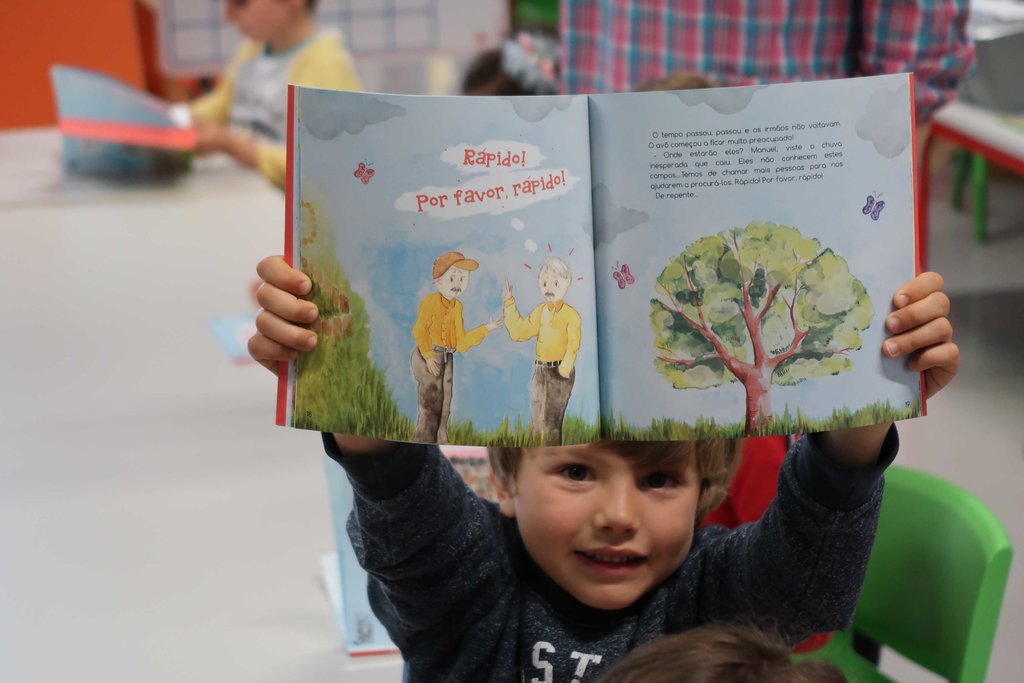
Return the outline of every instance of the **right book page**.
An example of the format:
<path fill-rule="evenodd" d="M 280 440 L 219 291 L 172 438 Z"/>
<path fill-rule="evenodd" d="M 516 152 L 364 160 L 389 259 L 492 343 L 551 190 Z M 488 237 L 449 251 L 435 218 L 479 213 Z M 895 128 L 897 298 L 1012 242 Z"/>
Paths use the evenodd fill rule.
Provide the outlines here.
<path fill-rule="evenodd" d="M 912 75 L 902 74 L 808 83 L 591 96 L 590 116 L 602 428 L 605 439 L 691 439 L 809 432 L 879 423 L 923 414 L 920 376 L 881 353 L 893 293 L 916 273 L 916 247 Z"/>

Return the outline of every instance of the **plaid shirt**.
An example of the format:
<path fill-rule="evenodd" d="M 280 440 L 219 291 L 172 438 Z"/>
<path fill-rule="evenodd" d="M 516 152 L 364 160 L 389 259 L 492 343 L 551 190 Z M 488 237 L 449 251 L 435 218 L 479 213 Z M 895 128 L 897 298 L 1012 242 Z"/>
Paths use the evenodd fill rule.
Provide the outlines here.
<path fill-rule="evenodd" d="M 571 93 L 628 91 L 677 71 L 698 73 L 725 85 L 820 79 L 914 71 L 918 122 L 927 121 L 936 107 L 953 98 L 958 82 L 973 64 L 974 48 L 966 33 L 967 0 L 561 0 L 561 33 L 563 44 L 563 87 Z"/>

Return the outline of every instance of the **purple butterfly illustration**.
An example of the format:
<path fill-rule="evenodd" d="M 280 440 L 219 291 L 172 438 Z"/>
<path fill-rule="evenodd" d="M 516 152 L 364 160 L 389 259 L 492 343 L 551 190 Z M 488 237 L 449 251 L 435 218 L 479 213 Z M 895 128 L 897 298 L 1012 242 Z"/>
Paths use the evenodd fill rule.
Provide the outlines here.
<path fill-rule="evenodd" d="M 871 220 L 878 221 L 881 213 L 885 206 L 885 202 L 880 199 L 882 193 L 878 193 L 876 198 L 875 194 L 869 194 L 866 198 L 866 202 L 862 210 L 863 215 L 870 215 Z"/>
<path fill-rule="evenodd" d="M 627 264 L 623 264 L 620 270 L 617 266 L 613 271 L 613 275 L 620 289 L 624 289 L 626 286 L 635 282 L 635 278 L 631 273 Z"/>

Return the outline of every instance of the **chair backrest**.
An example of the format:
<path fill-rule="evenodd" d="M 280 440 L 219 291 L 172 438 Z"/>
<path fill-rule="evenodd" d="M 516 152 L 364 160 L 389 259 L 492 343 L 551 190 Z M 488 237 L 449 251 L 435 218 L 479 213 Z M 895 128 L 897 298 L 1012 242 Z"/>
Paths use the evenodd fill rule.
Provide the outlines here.
<path fill-rule="evenodd" d="M 886 474 L 885 494 L 877 536 L 855 618 L 856 628 L 920 665 L 956 683 L 984 682 L 1012 556 L 1011 540 L 999 519 L 978 499 L 959 486 L 926 473 L 892 466 Z"/>

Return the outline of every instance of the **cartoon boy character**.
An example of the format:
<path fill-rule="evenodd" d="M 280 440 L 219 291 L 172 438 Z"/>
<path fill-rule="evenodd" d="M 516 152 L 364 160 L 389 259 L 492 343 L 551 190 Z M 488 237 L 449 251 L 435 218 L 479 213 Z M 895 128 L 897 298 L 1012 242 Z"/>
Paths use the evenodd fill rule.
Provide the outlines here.
<path fill-rule="evenodd" d="M 442 444 L 448 442 L 447 431 L 451 405 L 453 384 L 454 354 L 463 352 L 482 342 L 489 332 L 502 326 L 503 322 L 494 320 L 468 331 L 464 329 L 462 304 L 458 299 L 468 289 L 470 272 L 478 268 L 477 261 L 465 258 L 461 252 L 449 251 L 438 257 L 433 263 L 432 280 L 437 292 L 427 296 L 420 302 L 417 317 L 411 330 L 416 346 L 412 352 L 411 363 L 412 374 L 417 383 L 418 412 L 413 441 Z"/>
<path fill-rule="evenodd" d="M 504 322 L 512 341 L 525 341 L 536 336 L 536 357 L 530 383 L 532 431 L 543 445 L 561 445 L 563 418 L 575 379 L 574 365 L 581 341 L 581 317 L 576 310 L 563 301 L 572 280 L 572 272 L 568 263 L 559 257 L 551 257 L 539 268 L 538 285 L 546 301 L 538 306 L 525 318 L 521 317 L 517 308 L 510 283 L 506 278 L 503 300 Z"/>

